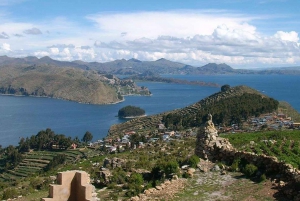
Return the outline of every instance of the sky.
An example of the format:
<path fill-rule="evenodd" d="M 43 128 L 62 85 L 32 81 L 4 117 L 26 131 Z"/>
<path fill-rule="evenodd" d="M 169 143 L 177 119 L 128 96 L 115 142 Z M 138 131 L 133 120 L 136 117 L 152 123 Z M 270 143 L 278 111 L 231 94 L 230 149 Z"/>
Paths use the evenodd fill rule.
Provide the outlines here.
<path fill-rule="evenodd" d="M 15 57 L 35 56 L 39 58 L 46 56 L 59 60 L 70 61 L 75 60 L 105 62 L 121 59 L 129 59 L 133 58 L 145 61 L 152 61 L 162 58 L 195 66 L 200 66 L 210 63 L 225 63 L 235 68 L 256 68 L 300 66 L 300 11 L 300 0 L 294 0 L 175 0 L 71 0 L 0 0 L 0 55 Z"/>

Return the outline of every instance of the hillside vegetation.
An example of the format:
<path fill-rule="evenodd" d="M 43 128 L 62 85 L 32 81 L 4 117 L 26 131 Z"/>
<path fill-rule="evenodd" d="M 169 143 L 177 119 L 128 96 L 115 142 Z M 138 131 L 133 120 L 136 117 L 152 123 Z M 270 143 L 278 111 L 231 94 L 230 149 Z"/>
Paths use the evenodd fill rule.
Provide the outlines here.
<path fill-rule="evenodd" d="M 118 111 L 118 115 L 120 118 L 124 118 L 133 117 L 145 115 L 145 110 L 144 110 L 139 107 L 128 105 L 130 106 L 126 106 L 122 108 Z"/>
<path fill-rule="evenodd" d="M 236 86 L 216 93 L 196 103 L 181 109 L 141 118 L 132 120 L 121 124 L 111 126 L 109 133 L 111 135 L 115 135 L 133 130 L 143 133 L 147 133 L 154 131 L 159 123 L 164 122 L 168 128 L 180 130 L 191 127 L 202 125 L 206 114 L 211 113 L 213 116 L 214 123 L 219 124 L 224 124 L 239 123 L 244 119 L 252 115 L 258 115 L 267 112 L 275 111 L 278 107 L 279 102 L 249 87 L 245 86 Z"/>

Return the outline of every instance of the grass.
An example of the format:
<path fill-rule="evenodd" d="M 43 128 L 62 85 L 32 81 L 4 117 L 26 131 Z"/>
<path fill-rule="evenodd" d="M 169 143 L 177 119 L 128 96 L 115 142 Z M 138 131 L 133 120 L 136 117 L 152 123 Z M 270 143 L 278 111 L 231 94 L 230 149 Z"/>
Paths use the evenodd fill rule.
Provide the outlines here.
<path fill-rule="evenodd" d="M 253 152 L 257 154 L 263 154 L 277 157 L 281 161 L 283 161 L 292 165 L 296 168 L 300 169 L 300 148 L 299 144 L 300 138 L 300 130 L 287 130 L 283 131 L 270 131 L 251 133 L 224 134 L 219 135 L 229 139 L 230 143 L 236 148 L 243 151 L 249 151 Z M 249 144 L 251 141 L 255 141 L 254 145 Z"/>

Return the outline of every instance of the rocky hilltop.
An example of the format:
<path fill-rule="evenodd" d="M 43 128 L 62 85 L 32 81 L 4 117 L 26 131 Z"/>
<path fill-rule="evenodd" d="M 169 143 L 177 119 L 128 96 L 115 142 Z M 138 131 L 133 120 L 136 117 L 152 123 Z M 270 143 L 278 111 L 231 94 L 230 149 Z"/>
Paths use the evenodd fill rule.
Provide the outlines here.
<path fill-rule="evenodd" d="M 130 131 L 137 131 L 140 133 L 144 133 L 146 134 L 156 129 L 157 125 L 161 123 L 167 123 L 168 117 L 173 117 L 188 118 L 186 119 L 180 119 L 177 121 L 188 121 L 192 122 L 194 121 L 199 122 L 203 122 L 201 114 L 206 114 L 214 108 L 215 108 L 217 104 L 227 100 L 231 100 L 233 99 L 238 102 L 245 96 L 257 97 L 262 100 L 266 101 L 267 100 L 274 101 L 274 107 L 278 107 L 276 106 L 276 101 L 278 105 L 278 102 L 255 90 L 249 87 L 245 86 L 236 86 L 224 91 L 221 91 L 210 96 L 196 103 L 191 105 L 184 108 L 171 111 L 155 115 L 134 119 L 123 123 L 111 126 L 108 135 L 113 136 Z M 225 111 L 226 109 L 225 107 L 221 107 L 219 113 L 222 112 L 227 113 L 228 116 L 235 116 L 234 111 Z M 262 106 L 257 105 L 250 109 L 254 110 Z M 201 119 L 198 118 L 200 114 Z M 233 107 L 237 107 L 234 104 Z M 194 126 L 199 126 L 198 124 Z"/>
<path fill-rule="evenodd" d="M 95 71 L 78 69 L 69 67 L 61 68 L 53 66 L 41 65 L 43 66 L 34 65 L 28 66 L 19 65 L 15 66 L 0 66 L 0 93 L 3 94 L 15 95 L 36 96 L 56 98 L 84 103 L 97 104 L 106 104 L 115 103 L 123 100 L 123 95 L 134 94 L 150 95 L 150 91 L 144 87 L 139 87 L 131 80 L 121 80 L 114 76 L 110 75 L 102 75 Z"/>

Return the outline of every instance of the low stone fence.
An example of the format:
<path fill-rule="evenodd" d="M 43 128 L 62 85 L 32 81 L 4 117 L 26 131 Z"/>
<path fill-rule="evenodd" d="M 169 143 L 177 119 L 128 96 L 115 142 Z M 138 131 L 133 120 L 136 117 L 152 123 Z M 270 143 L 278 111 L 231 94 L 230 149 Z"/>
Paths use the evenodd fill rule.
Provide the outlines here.
<path fill-rule="evenodd" d="M 203 135 L 198 135 L 197 138 L 195 153 L 197 155 L 201 158 L 206 159 L 212 161 L 225 161 L 231 163 L 236 159 L 243 159 L 250 163 L 255 165 L 266 173 L 268 173 L 279 176 L 279 180 L 286 182 L 284 188 L 283 186 L 282 192 L 292 199 L 296 200 L 300 200 L 300 170 L 296 169 L 291 165 L 284 162 L 280 161 L 275 157 L 262 154 L 263 155 L 259 155 L 249 152 L 239 151 L 233 147 L 227 139 L 219 137 L 212 139 L 203 138 Z"/>

